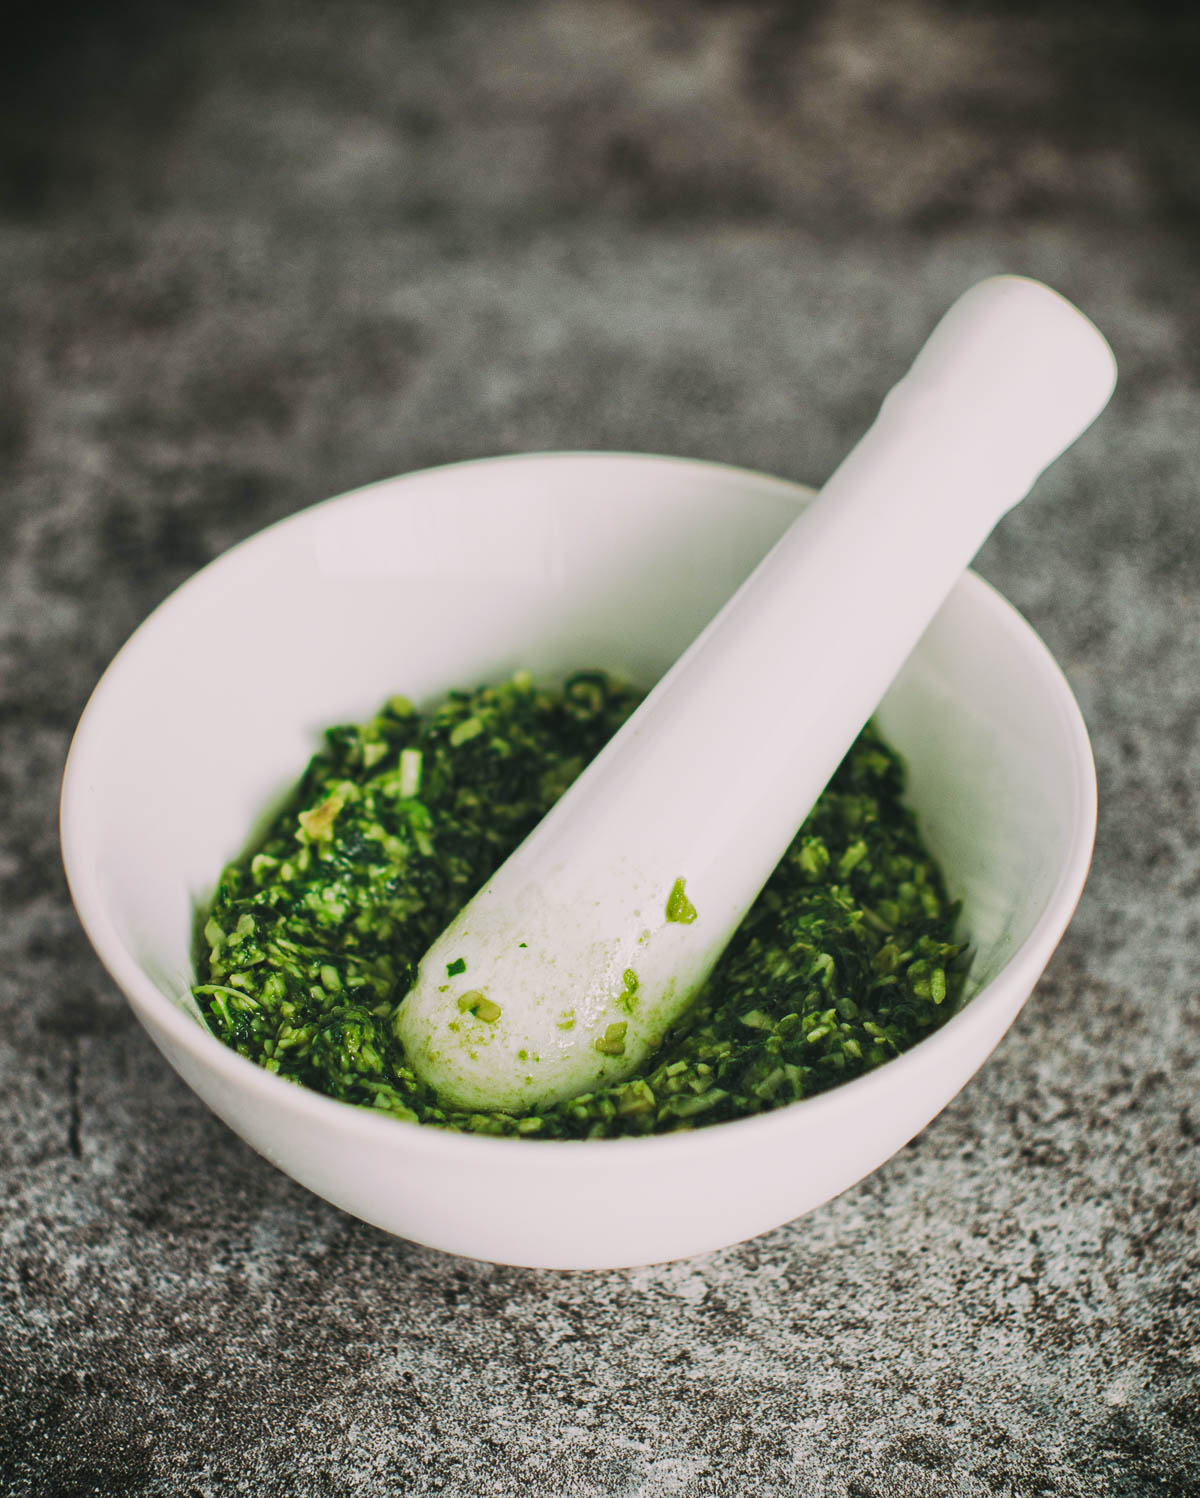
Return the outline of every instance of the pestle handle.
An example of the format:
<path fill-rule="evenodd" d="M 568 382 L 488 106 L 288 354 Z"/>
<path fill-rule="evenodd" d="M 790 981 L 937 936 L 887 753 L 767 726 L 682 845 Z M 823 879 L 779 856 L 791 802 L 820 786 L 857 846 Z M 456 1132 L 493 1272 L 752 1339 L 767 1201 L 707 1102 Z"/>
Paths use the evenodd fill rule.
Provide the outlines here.
<path fill-rule="evenodd" d="M 1097 329 L 1064 299 L 1037 282 L 1003 276 L 976 285 L 947 313 L 862 440 L 749 578 L 580 778 L 432 947 L 395 1021 L 410 1062 L 422 1077 L 460 1107 L 522 1110 L 578 1094 L 628 1074 L 657 1044 L 708 973 L 844 755 L 940 605 L 998 520 L 1101 412 L 1116 382 L 1114 357 Z M 488 999 L 479 1011 L 459 1006 L 465 994 Z M 630 1005 L 626 974 L 637 974 L 636 1004 Z M 446 967 L 461 960 L 466 971 L 448 983 Z"/>

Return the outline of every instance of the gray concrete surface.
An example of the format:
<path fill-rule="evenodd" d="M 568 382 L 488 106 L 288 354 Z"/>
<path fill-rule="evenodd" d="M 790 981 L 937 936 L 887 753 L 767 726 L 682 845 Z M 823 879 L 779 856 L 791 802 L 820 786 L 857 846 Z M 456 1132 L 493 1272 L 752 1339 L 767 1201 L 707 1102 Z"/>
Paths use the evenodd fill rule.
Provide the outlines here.
<path fill-rule="evenodd" d="M 0 57 L 0 1234 L 0 1492 L 23 1495 L 455 1495 L 464 1498 L 612 1498 L 1184 1495 L 1200 1492 L 1199 829 L 1200 112 L 1200 26 L 1189 7 L 651 0 L 521 0 L 438 4 L 276 3 L 20 7 Z M 912 1146 L 838 1201 L 755 1242 L 687 1264 L 581 1277 L 486 1267 L 395 1242 L 306 1194 L 228 1134 L 166 1069 L 99 968 L 72 914 L 58 862 L 55 795 L 71 729 L 100 670 L 139 619 L 194 568 L 272 519 L 374 477 L 470 455 L 548 447 L 623 448 L 715 457 L 813 481 L 827 473 L 944 306 L 977 277 L 1003 268 L 1042 276 L 1076 299 L 1112 337 L 1123 378 L 1111 411 L 989 543 L 979 566 L 1029 617 L 1064 663 L 1094 732 L 1103 810 L 1094 871 L 1075 923 L 1023 1017 L 979 1077 Z M 206 683 L 196 683 L 196 725 L 210 721 Z"/>

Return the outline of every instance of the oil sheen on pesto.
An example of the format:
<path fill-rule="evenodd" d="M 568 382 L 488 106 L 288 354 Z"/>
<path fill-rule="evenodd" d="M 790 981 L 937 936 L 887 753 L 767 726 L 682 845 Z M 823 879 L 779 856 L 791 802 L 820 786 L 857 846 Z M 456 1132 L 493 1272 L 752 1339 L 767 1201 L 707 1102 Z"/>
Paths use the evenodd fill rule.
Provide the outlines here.
<path fill-rule="evenodd" d="M 639 696 L 601 672 L 582 672 L 554 691 L 538 690 L 524 674 L 500 686 L 452 693 L 428 714 L 395 697 L 367 724 L 330 728 L 289 803 L 254 849 L 224 870 L 199 942 L 197 999 L 217 1037 L 269 1070 L 334 1097 L 412 1121 L 484 1133 L 574 1139 L 663 1132 L 745 1116 L 810 1096 L 883 1063 L 929 1033 L 953 1011 L 964 950 L 953 934 L 957 911 L 903 801 L 902 763 L 871 726 L 862 733 L 746 918 L 703 992 L 637 1077 L 523 1116 L 456 1112 L 416 1079 L 393 1032 L 393 1019 L 426 949 L 632 712 Z M 681 880 L 672 895 L 678 920 L 695 918 Z M 638 975 L 631 969 L 624 980 L 630 1013 L 638 1001 Z M 486 1021 L 489 1001 L 481 993 L 472 1014 Z M 447 978 L 470 979 L 449 964 Z M 616 1050 L 621 1035 L 601 1037 Z"/>

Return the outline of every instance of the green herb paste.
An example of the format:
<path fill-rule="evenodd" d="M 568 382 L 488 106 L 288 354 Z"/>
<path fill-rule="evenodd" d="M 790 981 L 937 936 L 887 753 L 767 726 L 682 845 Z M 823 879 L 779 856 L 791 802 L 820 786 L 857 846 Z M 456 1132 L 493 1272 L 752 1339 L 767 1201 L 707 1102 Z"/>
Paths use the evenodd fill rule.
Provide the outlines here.
<path fill-rule="evenodd" d="M 255 848 L 224 870 L 199 942 L 197 1000 L 217 1037 L 269 1070 L 334 1097 L 412 1121 L 481 1133 L 575 1139 L 664 1132 L 741 1117 L 805 1098 L 879 1065 L 925 1036 L 951 1013 L 960 986 L 963 947 L 953 939 L 957 911 L 904 803 L 901 761 L 870 726 L 861 735 L 750 912 L 700 997 L 640 1076 L 526 1116 L 464 1113 L 443 1105 L 408 1066 L 391 1024 L 426 948 L 538 821 L 637 705 L 638 695 L 600 672 L 576 673 L 557 691 L 536 690 L 527 674 L 474 692 L 455 692 L 428 714 L 397 697 L 366 725 L 331 728 L 289 803 Z M 687 921 L 695 914 L 680 882 L 668 918 Z"/>

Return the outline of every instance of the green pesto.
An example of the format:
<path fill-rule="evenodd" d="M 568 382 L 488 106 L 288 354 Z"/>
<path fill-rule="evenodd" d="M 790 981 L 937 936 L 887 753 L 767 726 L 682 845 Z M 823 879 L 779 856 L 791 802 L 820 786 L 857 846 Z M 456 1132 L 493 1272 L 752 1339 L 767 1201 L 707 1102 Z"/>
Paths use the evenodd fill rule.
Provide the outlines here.
<path fill-rule="evenodd" d="M 681 877 L 676 879 L 668 896 L 665 909 L 665 917 L 668 922 L 690 924 L 696 920 L 698 911 L 685 894 L 685 879 Z"/>
<path fill-rule="evenodd" d="M 424 715 L 396 697 L 368 724 L 331 728 L 291 799 L 256 847 L 224 870 L 199 942 L 196 996 L 214 1034 L 241 1053 L 278 1074 L 342 1100 L 440 1127 L 520 1137 L 587 1138 L 666 1132 L 754 1114 L 812 1095 L 885 1062 L 934 1030 L 952 1011 L 961 986 L 963 948 L 954 938 L 957 911 L 903 801 L 902 763 L 871 726 L 865 729 L 751 910 L 702 994 L 635 1078 L 522 1117 L 464 1113 L 442 1103 L 409 1068 L 390 1023 L 425 950 L 512 849 L 516 847 L 636 706 L 637 695 L 600 672 L 583 672 L 555 691 L 536 690 L 524 673 L 503 685 L 456 693 Z M 667 899 L 667 919 L 696 919 L 680 877 Z M 614 1023 L 593 1044 L 603 1056 L 624 1053 L 626 1024 Z M 501 1011 L 480 993 L 462 996 L 477 1017 L 493 1022 Z M 637 974 L 625 972 L 626 1012 L 638 1002 Z"/>

